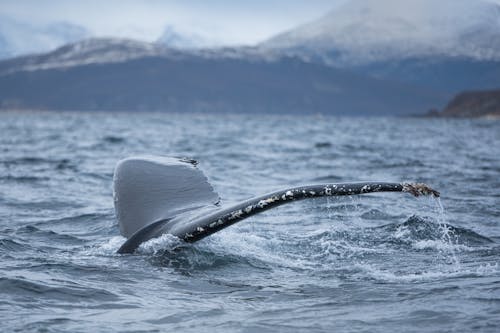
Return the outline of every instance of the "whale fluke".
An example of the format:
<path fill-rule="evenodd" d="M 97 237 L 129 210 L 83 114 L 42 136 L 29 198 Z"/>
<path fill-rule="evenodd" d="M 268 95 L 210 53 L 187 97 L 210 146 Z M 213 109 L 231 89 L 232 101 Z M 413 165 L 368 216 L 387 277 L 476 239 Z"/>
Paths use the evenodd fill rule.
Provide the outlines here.
<path fill-rule="evenodd" d="M 129 158 L 118 162 L 114 176 L 114 196 L 115 210 L 121 233 L 128 240 L 119 248 L 118 253 L 133 253 L 144 241 L 169 233 L 187 242 L 195 242 L 248 217 L 277 206 L 299 200 L 327 196 L 336 196 L 353 195 L 378 192 L 406 192 L 415 196 L 428 195 L 439 197 L 439 193 L 427 185 L 420 183 L 401 183 L 373 182 L 309 185 L 290 188 L 269 193 L 226 207 L 219 207 L 219 198 L 205 176 L 196 166 L 196 161 L 165 157 L 146 156 Z"/>
<path fill-rule="evenodd" d="M 113 183 L 113 192 L 115 211 L 119 224 L 121 234 L 128 238 L 141 229 L 153 222 L 172 218 L 186 212 L 217 203 L 219 198 L 205 176 L 196 166 L 196 162 L 192 160 L 155 156 L 142 156 L 128 158 L 120 161 L 115 168 Z"/>

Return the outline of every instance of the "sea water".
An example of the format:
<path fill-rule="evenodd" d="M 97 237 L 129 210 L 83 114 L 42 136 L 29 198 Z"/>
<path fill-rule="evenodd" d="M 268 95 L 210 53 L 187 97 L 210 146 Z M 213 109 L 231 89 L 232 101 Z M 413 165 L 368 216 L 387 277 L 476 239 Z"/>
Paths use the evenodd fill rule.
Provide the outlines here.
<path fill-rule="evenodd" d="M 422 332 L 470 331 L 497 332 L 500 328 L 500 130 L 499 121 L 395 118 L 339 118 L 322 116 L 222 115 L 154 113 L 108 113 L 0 112 L 0 306 L 1 332 L 157 332 L 161 331 L 274 332 Z M 168 235 L 147 242 L 133 255 L 115 254 L 125 239 L 120 236 L 113 209 L 112 180 L 114 166 L 120 159 L 140 153 L 195 158 L 225 204 L 289 186 L 354 181 L 415 181 L 427 183 L 441 192 L 441 203 L 432 198 L 416 198 L 404 193 L 371 194 L 363 196 L 309 200 L 285 205 L 243 221 L 197 243 L 188 245 Z"/>

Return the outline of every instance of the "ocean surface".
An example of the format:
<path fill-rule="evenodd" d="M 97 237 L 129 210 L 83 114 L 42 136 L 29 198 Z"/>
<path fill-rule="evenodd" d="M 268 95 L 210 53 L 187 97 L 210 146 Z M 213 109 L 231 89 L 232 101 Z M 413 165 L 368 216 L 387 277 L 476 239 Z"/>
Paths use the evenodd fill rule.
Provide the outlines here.
<path fill-rule="evenodd" d="M 500 121 L 393 118 L 339 118 L 323 116 L 193 115 L 158 113 L 106 113 L 0 112 L 0 315 L 2 332 L 444 332 L 500 332 Z M 413 197 L 401 192 L 303 201 L 285 205 L 243 221 L 197 243 L 189 245 L 167 236 L 147 242 L 134 255 L 119 255 L 115 252 L 125 239 L 120 236 L 113 209 L 112 190 L 113 168 L 120 159 L 140 153 L 195 158 L 226 204 L 292 185 L 357 181 L 415 181 L 428 183 L 442 193 L 441 200 Z"/>

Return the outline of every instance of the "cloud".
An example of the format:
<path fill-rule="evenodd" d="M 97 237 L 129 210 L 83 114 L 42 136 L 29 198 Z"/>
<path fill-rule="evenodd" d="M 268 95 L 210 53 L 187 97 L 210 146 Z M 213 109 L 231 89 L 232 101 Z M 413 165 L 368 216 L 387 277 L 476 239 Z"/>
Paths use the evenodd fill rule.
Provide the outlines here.
<path fill-rule="evenodd" d="M 108 36 L 124 37 L 150 41 L 157 40 L 168 25 L 179 31 L 198 36 L 215 44 L 255 44 L 275 34 L 316 18 L 346 0 L 315 0 L 311 1 L 289 0 L 261 0 L 245 1 L 217 0 L 205 1 L 201 0 L 175 1 L 145 0 L 141 1 L 127 0 L 116 0 L 100 1 L 96 0 L 78 1 L 48 0 L 20 0 L 14 1 L 0 0 L 0 14 L 12 17 L 20 21 L 35 23 L 46 24 L 56 21 L 66 21 L 86 28 L 95 36 Z"/>
<path fill-rule="evenodd" d="M 47 24 L 21 22 L 6 16 L 0 14 L 0 58 L 13 56 L 30 53 L 36 53 L 49 50 L 57 47 L 63 44 L 80 40 L 89 36 L 88 31 L 83 27 L 66 22 L 60 21 Z"/>

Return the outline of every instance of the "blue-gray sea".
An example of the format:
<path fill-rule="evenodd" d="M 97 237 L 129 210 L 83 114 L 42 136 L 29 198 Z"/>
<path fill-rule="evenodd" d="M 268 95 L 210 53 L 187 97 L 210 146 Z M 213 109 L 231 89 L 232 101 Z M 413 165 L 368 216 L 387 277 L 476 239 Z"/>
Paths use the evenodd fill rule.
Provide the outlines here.
<path fill-rule="evenodd" d="M 102 113 L 0 112 L 0 315 L 2 332 L 436 332 L 500 332 L 500 121 L 393 118 L 340 118 L 325 116 L 222 115 L 151 113 Z M 247 219 L 195 244 L 179 244 L 167 237 L 144 244 L 135 255 L 119 255 L 114 253 L 125 240 L 120 236 L 113 208 L 112 181 L 114 165 L 121 159 L 139 153 L 195 158 L 226 204 L 293 185 L 357 181 L 423 181 L 442 192 L 441 201 L 398 193 L 376 194 L 295 202 Z"/>

